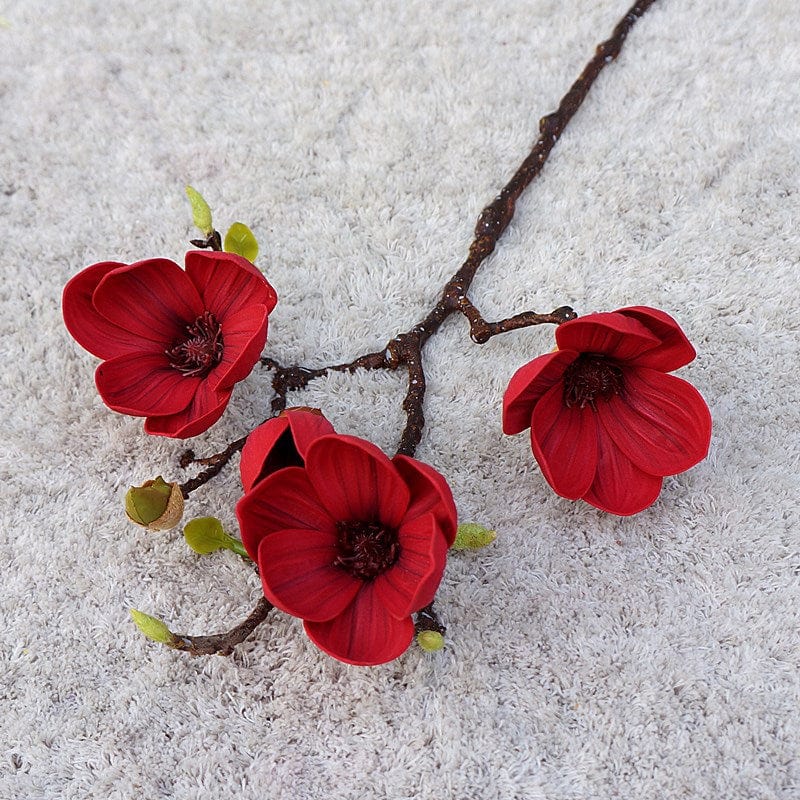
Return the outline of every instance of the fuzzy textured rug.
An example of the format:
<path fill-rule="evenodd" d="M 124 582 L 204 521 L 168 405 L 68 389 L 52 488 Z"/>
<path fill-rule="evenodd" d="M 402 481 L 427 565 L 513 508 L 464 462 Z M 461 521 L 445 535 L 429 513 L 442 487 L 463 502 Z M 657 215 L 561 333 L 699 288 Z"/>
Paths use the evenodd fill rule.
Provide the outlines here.
<path fill-rule="evenodd" d="M 121 505 L 126 487 L 158 474 L 184 481 L 177 460 L 187 443 L 144 436 L 141 422 L 105 409 L 91 377 L 97 361 L 73 343 L 61 323 L 60 294 L 67 279 L 95 260 L 181 259 L 192 231 L 184 184 L 204 192 L 222 229 L 237 219 L 249 224 L 261 243 L 260 264 L 279 293 L 267 348 L 281 363 L 329 364 L 376 349 L 423 317 L 466 254 L 476 217 L 526 156 L 539 126 L 628 7 L 628 0 L 326 2 L 6 0 L 0 12 L 0 167 L 2 373 L 0 711 L 0 796 L 10 800 L 170 798 L 606 799 L 789 800 L 800 797 L 800 479 L 800 285 L 800 102 L 800 20 L 795 0 L 659 0 L 634 28 L 619 59 L 608 66 L 518 207 L 515 219 L 476 279 L 471 295 L 489 320 L 569 304 L 581 313 L 642 303 L 674 314 L 696 346 L 699 358 L 679 373 L 699 387 L 712 409 L 714 432 L 709 459 L 665 483 L 660 500 L 640 515 L 621 519 L 553 495 L 533 461 L 526 436 L 505 437 L 500 430 L 501 393 L 517 366 L 553 347 L 552 328 L 532 328 L 473 345 L 464 320 L 452 318 L 427 346 L 427 423 L 418 455 L 448 476 L 463 520 L 483 522 L 501 534 L 484 552 L 452 555 L 436 602 L 448 629 L 446 650 L 430 656 L 414 646 L 398 661 L 374 669 L 340 665 L 309 644 L 298 621 L 277 613 L 230 657 L 192 658 L 145 641 L 129 620 L 128 608 L 140 608 L 191 634 L 223 630 L 246 616 L 259 596 L 258 578 L 231 553 L 200 558 L 186 548 L 179 531 L 151 535 L 125 522 Z M 399 374 L 332 375 L 291 398 L 295 404 L 322 406 L 339 431 L 364 436 L 392 453 L 403 422 Z M 216 452 L 269 414 L 271 373 L 258 367 L 237 389 L 222 421 L 189 444 L 201 455 Z M 235 532 L 236 461 L 190 499 L 188 516 L 217 515 Z"/>

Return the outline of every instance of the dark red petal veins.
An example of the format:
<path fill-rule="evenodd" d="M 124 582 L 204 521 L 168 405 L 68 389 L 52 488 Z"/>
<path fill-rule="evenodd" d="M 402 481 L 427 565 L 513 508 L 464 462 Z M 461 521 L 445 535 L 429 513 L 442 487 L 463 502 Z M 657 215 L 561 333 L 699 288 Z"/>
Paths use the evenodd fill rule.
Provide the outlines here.
<path fill-rule="evenodd" d="M 391 460 L 409 489 L 411 498 L 405 517 L 405 523 L 431 511 L 449 547 L 455 539 L 457 531 L 457 512 L 452 493 L 446 480 L 438 471 L 426 464 L 404 455 L 397 455 Z"/>
<path fill-rule="evenodd" d="M 263 350 L 267 335 L 267 311 L 264 305 L 253 305 L 226 317 L 221 324 L 223 351 L 221 361 L 207 377 L 214 388 L 229 388 L 249 375 Z"/>
<path fill-rule="evenodd" d="M 186 377 L 170 367 L 165 355 L 156 353 L 133 353 L 108 360 L 99 365 L 95 374 L 96 386 L 101 397 L 107 406 L 117 412 L 135 416 L 164 415 L 180 412 L 190 404 L 201 382 L 199 378 Z"/>
<path fill-rule="evenodd" d="M 373 584 L 365 584 L 345 611 L 328 622 L 305 622 L 304 627 L 311 641 L 325 652 L 343 662 L 360 666 L 372 666 L 388 662 L 400 656 L 409 646 L 414 635 L 414 623 L 410 616 L 399 620 L 392 616 L 379 600 Z"/>
<path fill-rule="evenodd" d="M 651 333 L 659 338 L 660 344 L 651 350 L 645 352 L 634 360 L 636 366 L 646 367 L 665 372 L 671 372 L 691 362 L 696 356 L 695 350 L 676 321 L 666 313 L 657 309 L 641 306 L 621 309 L 617 313 L 635 319 L 645 326 Z"/>
<path fill-rule="evenodd" d="M 332 619 L 345 610 L 361 588 L 362 582 L 332 565 L 336 555 L 336 541 L 329 533 L 317 530 L 299 529 L 288 529 L 274 532 L 261 539 L 257 552 L 259 570 L 265 597 L 280 610 L 303 619 L 321 622 Z"/>
<path fill-rule="evenodd" d="M 379 522 L 390 529 L 398 527 L 408 507 L 410 497 L 409 490 L 387 456 L 373 444 L 355 437 L 332 434 L 315 439 L 309 446 L 306 459 L 306 471 L 321 501 L 333 518 L 339 521 Z"/>
<path fill-rule="evenodd" d="M 375 589 L 380 600 L 393 616 L 399 619 L 405 617 L 431 601 L 419 602 L 420 593 L 427 595 L 432 584 L 434 593 L 440 582 L 446 563 L 447 544 L 439 531 L 437 521 L 431 513 L 402 524 L 398 533 L 400 552 L 399 558 L 389 570 L 374 579 Z"/>
<path fill-rule="evenodd" d="M 538 357 L 519 369 L 510 380 L 503 399 L 503 421 L 502 425 L 504 433 L 512 435 L 529 428 L 534 406 L 545 393 L 555 384 L 561 380 L 565 370 L 578 356 L 578 352 L 571 350 L 560 350 Z"/>
<path fill-rule="evenodd" d="M 92 300 L 95 290 L 102 279 L 113 271 L 128 266 L 117 262 L 102 262 L 86 268 L 72 278 L 65 286 L 62 297 L 62 309 L 65 325 L 72 336 L 83 348 L 99 358 L 107 359 L 134 352 L 158 352 L 162 350 L 161 344 L 141 337 L 120 327 L 97 311 Z"/>
<path fill-rule="evenodd" d="M 650 506 L 658 497 L 662 484 L 662 478 L 643 472 L 634 465 L 609 437 L 600 434 L 598 438 L 598 463 L 594 482 L 582 499 L 601 510 L 623 516 L 633 515 Z"/>
<path fill-rule="evenodd" d="M 604 355 L 621 362 L 629 361 L 652 349 L 660 344 L 660 340 L 641 323 L 634 319 L 615 312 L 590 314 L 560 325 L 556 330 L 556 339 L 559 349 Z"/>
<path fill-rule="evenodd" d="M 577 499 L 583 496 L 594 480 L 598 457 L 597 444 L 597 421 L 592 407 L 578 407 L 566 408 L 563 403 L 561 386 L 557 384 L 550 389 L 539 402 L 533 412 L 531 431 L 532 450 L 545 478 L 557 494 L 569 499 Z"/>
<path fill-rule="evenodd" d="M 148 416 L 145 422 L 144 429 L 146 433 L 174 438 L 189 438 L 204 432 L 220 419 L 231 397 L 231 390 L 213 391 L 206 380 L 182 377 L 183 380 L 199 380 L 197 388 L 191 401 L 187 407 L 176 414 L 161 416 Z"/>
<path fill-rule="evenodd" d="M 625 368 L 625 392 L 597 406 L 599 420 L 607 434 L 622 452 L 642 471 L 659 476 L 678 474 L 692 467 L 706 456 L 709 448 L 712 424 L 709 410 L 701 395 L 691 384 L 679 378 L 654 370 L 642 368 Z"/>
<path fill-rule="evenodd" d="M 186 272 L 193 282 L 200 294 L 206 307 L 219 319 L 224 322 L 227 317 L 254 305 L 264 305 L 270 314 L 277 302 L 276 292 L 260 271 L 244 258 L 236 254 L 205 251 L 188 251 L 185 257 Z"/>
<path fill-rule="evenodd" d="M 240 525 L 242 541 L 249 555 L 255 560 L 260 540 L 273 532 L 289 529 L 307 529 L 319 531 L 331 537 L 332 542 L 336 542 L 336 531 L 335 522 L 322 505 L 304 470 L 298 467 L 288 467 L 274 473 L 255 485 L 237 504 L 236 512 Z"/>
<path fill-rule="evenodd" d="M 98 312 L 125 329 L 146 339 L 162 343 L 166 350 L 184 338 L 187 325 L 195 322 L 205 311 L 198 293 L 186 274 L 178 265 L 168 259 L 149 259 L 113 271 L 101 280 L 93 296 L 93 301 Z"/>

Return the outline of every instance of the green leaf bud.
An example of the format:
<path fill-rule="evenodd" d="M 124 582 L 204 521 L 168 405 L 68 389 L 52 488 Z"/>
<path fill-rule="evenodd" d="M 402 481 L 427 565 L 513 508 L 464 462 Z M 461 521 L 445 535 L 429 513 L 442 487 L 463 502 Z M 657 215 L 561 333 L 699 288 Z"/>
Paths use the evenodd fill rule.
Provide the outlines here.
<path fill-rule="evenodd" d="M 252 263 L 254 263 L 259 251 L 259 247 L 256 238 L 250 229 L 244 223 L 236 222 L 232 224 L 224 238 L 223 248 L 225 252 L 235 253 L 242 256 Z"/>
<path fill-rule="evenodd" d="M 488 529 L 483 526 L 476 523 L 463 523 L 458 526 L 456 538 L 452 546 L 454 550 L 477 549 L 483 548 L 495 540 L 497 536 L 496 531 Z"/>

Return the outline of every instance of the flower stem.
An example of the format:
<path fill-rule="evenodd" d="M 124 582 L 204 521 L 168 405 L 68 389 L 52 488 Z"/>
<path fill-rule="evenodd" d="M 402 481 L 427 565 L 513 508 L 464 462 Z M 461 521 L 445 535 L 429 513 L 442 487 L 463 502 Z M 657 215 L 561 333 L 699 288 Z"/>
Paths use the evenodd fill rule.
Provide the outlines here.
<path fill-rule="evenodd" d="M 254 609 L 245 621 L 226 632 L 207 636 L 190 636 L 182 634 L 172 634 L 173 638 L 168 644 L 172 648 L 187 652 L 191 655 L 230 655 L 236 645 L 244 641 L 266 618 L 269 612 L 273 607 L 269 601 L 262 597 Z"/>

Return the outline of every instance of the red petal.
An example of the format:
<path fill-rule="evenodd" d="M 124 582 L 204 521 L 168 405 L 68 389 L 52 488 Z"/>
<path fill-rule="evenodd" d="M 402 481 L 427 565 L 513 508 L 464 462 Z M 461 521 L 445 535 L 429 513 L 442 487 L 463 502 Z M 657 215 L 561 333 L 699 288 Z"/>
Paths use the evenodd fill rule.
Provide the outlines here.
<path fill-rule="evenodd" d="M 65 325 L 72 336 L 83 348 L 99 358 L 106 359 L 134 352 L 162 350 L 164 346 L 142 338 L 118 326 L 97 311 L 92 301 L 93 294 L 101 280 L 112 271 L 128 266 L 117 262 L 102 262 L 86 268 L 72 278 L 65 286 L 62 297 L 62 309 Z"/>
<path fill-rule="evenodd" d="M 206 380 L 196 379 L 201 381 L 189 405 L 183 410 L 173 415 L 161 416 L 148 416 L 145 422 L 144 429 L 146 433 L 174 438 L 186 438 L 198 435 L 206 430 L 219 420 L 228 404 L 231 394 L 231 390 L 213 391 Z"/>
<path fill-rule="evenodd" d="M 398 532 L 400 555 L 397 562 L 387 571 L 374 579 L 375 590 L 381 602 L 393 616 L 399 619 L 406 617 L 431 602 L 441 580 L 446 562 L 447 544 L 439 531 L 437 521 L 431 513 L 401 525 Z"/>
<path fill-rule="evenodd" d="M 103 400 L 109 408 L 118 412 L 135 416 L 161 415 L 174 414 L 186 408 L 191 402 L 202 379 L 185 376 L 170 366 L 165 354 L 145 353 L 134 353 L 117 357 L 101 363 L 95 374 L 96 386 Z"/>
<path fill-rule="evenodd" d="M 168 347 L 177 339 L 184 337 L 186 325 L 194 322 L 204 311 L 201 299 L 188 276 L 178 265 L 168 259 L 150 259 L 114 270 L 101 280 L 93 296 L 93 302 L 99 313 L 136 335 Z"/>
<path fill-rule="evenodd" d="M 556 330 L 556 339 L 559 349 L 606 355 L 619 361 L 629 361 L 652 349 L 660 344 L 660 340 L 641 323 L 634 319 L 615 312 L 588 315 L 560 325 Z"/>
<path fill-rule="evenodd" d="M 650 506 L 657 498 L 660 492 L 663 478 L 641 472 L 607 436 L 601 434 L 598 439 L 598 463 L 595 479 L 590 489 L 582 499 L 601 510 L 623 516 L 632 515 Z"/>
<path fill-rule="evenodd" d="M 410 616 L 400 620 L 393 617 L 381 603 L 372 584 L 365 584 L 348 608 L 344 612 L 328 622 L 305 622 L 304 627 L 309 637 L 320 649 L 337 659 L 347 663 L 362 666 L 372 666 L 388 662 L 398 657 L 408 648 L 414 635 L 414 623 Z"/>
<path fill-rule="evenodd" d="M 409 489 L 411 498 L 405 516 L 405 523 L 429 512 L 433 513 L 440 531 L 444 536 L 449 547 L 455 539 L 457 531 L 457 512 L 451 491 L 444 477 L 429 465 L 404 455 L 397 455 L 391 460 Z"/>
<path fill-rule="evenodd" d="M 642 368 L 626 368 L 624 372 L 624 393 L 597 405 L 598 416 L 608 435 L 633 463 L 642 470 L 653 475 L 663 476 L 677 474 L 695 465 L 707 455 L 710 441 L 712 423 L 708 407 L 699 392 L 689 383 L 679 378 L 654 370 Z"/>
<path fill-rule="evenodd" d="M 320 499 L 335 520 L 342 521 L 377 521 L 388 527 L 398 527 L 406 512 L 410 497 L 409 490 L 387 456 L 373 444 L 355 437 L 336 434 L 331 434 L 317 439 L 309 445 L 306 460 L 306 471 Z"/>
<path fill-rule="evenodd" d="M 266 462 L 278 441 L 289 431 L 289 422 L 284 414 L 277 417 L 267 420 L 252 431 L 248 436 L 242 451 L 240 463 L 240 472 L 242 484 L 245 492 L 248 492 L 260 477 L 267 477 L 262 474 Z M 293 466 L 301 466 L 295 462 Z M 281 466 L 289 466 L 288 463 Z"/>
<path fill-rule="evenodd" d="M 333 426 L 320 411 L 304 408 L 288 408 L 281 416 L 285 417 L 289 422 L 295 444 L 301 457 L 305 459 L 308 448 L 314 440 L 324 435 L 336 432 Z"/>
<path fill-rule="evenodd" d="M 221 361 L 207 377 L 214 388 L 228 388 L 249 375 L 263 350 L 267 335 L 267 308 L 262 305 L 253 305 L 225 317 L 221 325 L 223 344 L 223 356 Z"/>
<path fill-rule="evenodd" d="M 272 474 L 257 484 L 238 502 L 236 511 L 243 543 L 250 556 L 255 560 L 261 539 L 267 535 L 277 531 L 289 529 L 303 529 L 316 530 L 330 535 L 335 533 L 335 523 L 320 502 L 304 470 L 298 467 L 288 467 Z"/>
<path fill-rule="evenodd" d="M 185 257 L 186 271 L 199 292 L 207 309 L 222 323 L 227 317 L 254 305 L 264 305 L 267 309 L 267 313 L 271 313 L 277 302 L 276 292 L 260 271 L 253 266 L 248 260 L 238 255 L 230 253 L 199 251 L 188 251 Z"/>
<path fill-rule="evenodd" d="M 577 499 L 583 496 L 592 484 L 597 464 L 597 422 L 592 408 L 565 407 L 563 403 L 563 388 L 558 384 L 551 388 L 537 404 L 532 415 L 531 434 L 532 450 L 547 481 L 558 494 L 569 499 Z"/>
<path fill-rule="evenodd" d="M 566 368 L 580 355 L 573 350 L 559 350 L 554 352 L 538 357 L 518 370 L 510 381 L 503 398 L 503 432 L 509 435 L 517 434 L 530 427 L 533 408 L 542 396 L 556 383 L 560 381 Z"/>
<path fill-rule="evenodd" d="M 621 309 L 617 312 L 640 322 L 653 334 L 661 340 L 661 344 L 651 350 L 647 351 L 635 359 L 636 366 L 648 367 L 664 372 L 671 372 L 691 362 L 696 357 L 696 351 L 674 319 L 663 311 L 648 307 L 639 306 Z"/>
<path fill-rule="evenodd" d="M 361 588 L 362 582 L 332 564 L 337 555 L 336 538 L 334 533 L 315 530 L 288 530 L 274 532 L 262 539 L 258 548 L 258 565 L 265 596 L 277 608 L 302 619 L 320 622 L 332 619 L 344 611 Z"/>
<path fill-rule="evenodd" d="M 263 423 L 250 434 L 242 451 L 240 470 L 243 487 L 246 492 L 257 482 L 278 469 L 288 466 L 303 466 L 305 454 L 310 443 L 320 436 L 335 432 L 330 422 L 320 412 L 299 408 L 289 408 L 278 416 Z"/>

